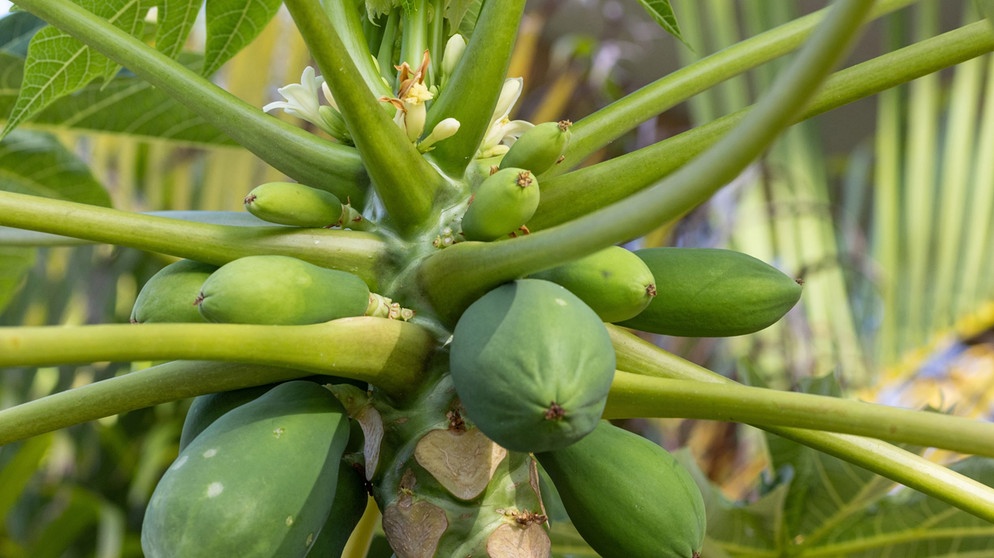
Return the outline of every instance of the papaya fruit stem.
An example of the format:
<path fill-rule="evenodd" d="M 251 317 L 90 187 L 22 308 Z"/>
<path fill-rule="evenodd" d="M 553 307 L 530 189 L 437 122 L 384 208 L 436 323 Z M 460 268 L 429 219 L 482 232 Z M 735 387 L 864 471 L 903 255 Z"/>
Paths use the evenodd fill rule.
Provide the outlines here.
<path fill-rule="evenodd" d="M 579 170 L 556 176 L 557 166 L 546 173 L 542 185 L 542 201 L 528 225 L 537 230 L 547 228 L 599 210 L 649 186 L 668 175 L 714 144 L 743 120 L 754 107 L 747 107 L 652 145 Z M 992 51 L 994 47 L 994 39 L 985 21 L 979 21 L 919 42 L 834 73 L 794 122 L 800 122 L 844 105 Z M 574 145 L 578 123 L 573 129 L 574 135 L 569 145 Z"/>
<path fill-rule="evenodd" d="M 884 477 L 939 499 L 987 521 L 994 521 L 994 489 L 911 452 L 884 441 L 847 434 L 812 430 L 785 426 L 760 425 L 759 428 L 862 467 Z M 657 377 L 729 384 L 733 381 L 705 368 L 674 355 L 618 326 L 607 325 L 614 346 L 619 370 Z"/>
<path fill-rule="evenodd" d="M 340 36 L 317 0 L 287 0 L 285 4 L 298 27 L 333 95 L 375 188 L 392 220 L 401 234 L 408 235 L 424 224 L 432 213 L 434 201 L 440 192 L 449 188 L 448 182 L 424 158 L 407 136 L 392 119 L 389 111 L 368 88 Z"/>
<path fill-rule="evenodd" d="M 994 424 L 940 413 L 910 410 L 840 398 L 746 386 L 735 383 L 715 383 L 650 377 L 621 371 L 616 373 L 604 416 L 610 419 L 642 417 L 669 418 L 689 418 L 738 422 L 762 426 L 783 426 L 845 433 L 926 447 L 935 447 L 969 454 L 994 457 Z"/>
<path fill-rule="evenodd" d="M 364 200 L 368 181 L 356 149 L 328 141 L 264 113 L 260 108 L 250 105 L 177 62 L 70 0 L 25 0 L 18 5 L 98 51 L 163 91 L 278 170 L 303 183 L 316 184 L 335 183 L 336 195 L 350 197 L 360 208 Z"/>
<path fill-rule="evenodd" d="M 0 225 L 157 252 L 217 265 L 245 256 L 259 254 L 276 254 L 296 257 L 321 266 L 350 272 L 360 276 L 372 289 L 378 286 L 388 247 L 377 235 L 365 232 L 273 226 L 235 226 L 176 219 L 29 195 L 0 191 Z"/>
<path fill-rule="evenodd" d="M 0 367 L 45 366 L 83 362 L 123 362 L 169 360 L 205 360 L 244 363 L 273 367 L 289 367 L 310 374 L 328 374 L 368 382 L 392 397 L 402 398 L 418 385 L 436 341 L 424 328 L 409 322 L 369 317 L 358 317 L 305 326 L 276 326 L 233 324 L 115 324 L 84 326 L 49 326 L 0 328 Z M 194 379 L 191 386 L 177 386 L 158 403 L 198 394 L 178 395 L 180 389 L 218 391 L 237 388 L 237 379 L 222 389 L 214 389 L 218 384 L 202 385 Z"/>
<path fill-rule="evenodd" d="M 633 129 L 639 124 L 718 84 L 732 77 L 797 49 L 826 15 L 829 9 L 825 8 L 739 42 L 673 72 L 575 122 L 570 143 L 566 150 L 566 157 L 570 163 L 548 170 L 544 177 L 550 178 L 574 168 L 595 152 Z M 870 16 L 874 19 L 911 4 L 917 0 L 880 0 Z"/>

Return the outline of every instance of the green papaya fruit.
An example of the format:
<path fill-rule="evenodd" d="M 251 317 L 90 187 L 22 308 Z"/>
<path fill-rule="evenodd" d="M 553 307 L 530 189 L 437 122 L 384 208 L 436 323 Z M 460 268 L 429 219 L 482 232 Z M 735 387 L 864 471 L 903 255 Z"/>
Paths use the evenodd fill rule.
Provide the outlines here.
<path fill-rule="evenodd" d="M 534 455 L 549 475 L 574 526 L 587 543 L 604 558 L 696 558 L 700 556 L 706 529 L 706 512 L 702 495 L 689 472 L 659 445 L 640 436 L 602 421 L 590 434 L 570 447 Z"/>
<path fill-rule="evenodd" d="M 341 224 L 345 212 L 343 204 L 334 194 L 302 184 L 289 182 L 270 182 L 255 187 L 244 199 L 244 205 L 249 212 L 263 220 L 273 223 L 300 227 L 329 227 Z"/>
<path fill-rule="evenodd" d="M 802 288 L 798 282 L 766 263 L 744 253 L 725 249 L 660 247 L 637 250 L 635 254 L 644 261 L 654 275 L 658 294 L 640 314 L 618 324 L 623 326 L 651 333 L 690 337 L 724 337 L 748 334 L 764 329 L 782 318 L 799 300 Z"/>
<path fill-rule="evenodd" d="M 161 478 L 151 497 L 142 526 L 141 544 L 147 558 L 238 556 L 242 558 L 305 557 L 326 520 L 334 498 L 341 460 L 349 435 L 348 417 L 339 401 L 325 387 L 309 381 L 291 381 L 276 386 L 263 395 L 222 415 L 189 443 Z"/>
<path fill-rule="evenodd" d="M 561 161 L 569 142 L 572 123 L 568 119 L 557 122 L 547 122 L 538 124 L 524 132 L 511 146 L 499 165 L 501 169 L 513 167 L 527 169 L 536 175 L 540 175 L 557 163 Z"/>
<path fill-rule="evenodd" d="M 450 347 L 450 368 L 454 386 L 468 417 L 490 439 L 509 450 L 523 452 L 550 451 L 574 443 L 596 427 L 603 411 L 615 368 L 615 356 L 608 332 L 600 318 L 576 296 L 560 285 L 539 279 L 522 279 L 496 287 L 469 306 L 457 322 Z"/>
<path fill-rule="evenodd" d="M 487 177 L 478 187 L 468 208 L 462 218 L 462 232 L 467 240 L 491 241 L 506 236 L 520 228 L 536 211 L 539 201 L 539 187 L 537 179 L 529 171 L 518 168 L 505 168 Z"/>
<path fill-rule="evenodd" d="M 620 322 L 634 317 L 647 307 L 656 293 L 655 280 L 652 273 L 642 260 L 630 251 L 619 246 L 611 246 L 580 259 L 534 274 L 529 277 L 547 280 L 562 285 L 575 294 L 589 306 L 606 322 Z"/>
<path fill-rule="evenodd" d="M 348 540 L 363 514 L 368 503 L 368 496 L 365 486 L 364 477 L 355 469 L 343 463 L 340 468 L 335 493 L 335 498 L 325 523 L 308 553 L 308 558 L 325 558 L 341 556 Z"/>
<path fill-rule="evenodd" d="M 135 300 L 130 317 L 131 323 L 201 323 L 205 322 L 194 302 L 204 282 L 211 273 L 218 269 L 216 266 L 191 260 L 179 260 L 164 267 L 152 276 L 143 286 Z"/>
<path fill-rule="evenodd" d="M 182 429 L 179 444 L 180 451 L 186 448 L 192 440 L 202 432 L 216 420 L 229 411 L 257 398 L 273 388 L 274 384 L 265 385 L 203 395 L 194 398 L 187 412 Z"/>
<path fill-rule="evenodd" d="M 367 285 L 357 276 L 347 272 L 323 268 L 293 257 L 276 255 L 258 255 L 240 258 L 222 266 L 203 283 L 197 303 L 201 314 L 210 322 L 285 325 L 299 325 L 324 322 L 344 317 L 363 315 L 368 307 L 370 294 Z"/>

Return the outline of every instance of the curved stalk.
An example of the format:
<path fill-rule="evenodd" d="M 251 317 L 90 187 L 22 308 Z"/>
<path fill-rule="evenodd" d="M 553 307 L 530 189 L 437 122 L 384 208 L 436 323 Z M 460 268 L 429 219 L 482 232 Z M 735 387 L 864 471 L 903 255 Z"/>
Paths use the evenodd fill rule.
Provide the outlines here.
<path fill-rule="evenodd" d="M 22 0 L 18 5 L 90 46 L 165 92 L 278 170 L 299 181 L 317 187 L 326 187 L 342 199 L 350 199 L 358 208 L 362 206 L 368 181 L 359 156 L 354 149 L 327 141 L 262 112 L 261 108 L 248 104 L 175 61 L 69 0 Z"/>
<path fill-rule="evenodd" d="M 454 176 L 461 176 L 474 156 L 487 130 L 505 78 L 526 0 L 488 0 L 483 3 L 476 27 L 459 62 L 444 88 L 428 110 L 426 128 L 430 130 L 445 118 L 454 118 L 460 122 L 459 131 L 452 137 L 437 144 L 430 156 L 444 170 Z"/>
<path fill-rule="evenodd" d="M 422 271 L 422 284 L 440 316 L 452 322 L 476 298 L 500 283 L 553 266 L 644 234 L 706 200 L 762 153 L 795 118 L 855 37 L 862 21 L 874 3 L 861 0 L 841 0 L 790 67 L 738 127 L 712 148 L 660 182 L 596 213 L 583 216 L 569 223 L 511 240 L 487 243 L 462 242 L 425 259 Z"/>
<path fill-rule="evenodd" d="M 366 38 L 359 15 L 359 8 L 355 2 L 350 0 L 327 0 L 322 3 L 324 10 L 368 88 L 376 97 L 392 95 L 392 91 L 383 80 L 370 54 Z"/>
<path fill-rule="evenodd" d="M 435 343 L 433 337 L 423 328 L 415 324 L 382 318 L 359 317 L 342 319 L 320 324 L 297 326 L 278 326 L 235 324 L 118 324 L 78 326 L 0 327 L 0 367 L 37 366 L 106 361 L 119 362 L 169 360 L 201 360 L 224 361 L 293 368 L 313 373 L 346 377 L 368 382 L 392 396 L 403 396 L 417 386 Z"/>
<path fill-rule="evenodd" d="M 374 289 L 378 287 L 381 275 L 387 265 L 387 246 L 376 234 L 353 231 L 265 226 L 255 227 L 192 222 L 78 203 L 0 191 L 0 225 L 8 226 L 157 252 L 218 265 L 247 255 L 270 254 L 293 256 L 321 266 L 351 272 L 361 277 Z"/>
<path fill-rule="evenodd" d="M 668 418 L 688 418 L 747 423 L 756 426 L 785 426 L 850 434 L 927 447 L 934 447 L 970 454 L 994 457 L 994 424 L 933 412 L 917 411 L 839 398 L 745 386 L 735 383 L 717 383 L 650 377 L 622 371 L 617 371 L 603 417 L 612 419 L 645 417 Z"/>
<path fill-rule="evenodd" d="M 585 168 L 542 181 L 542 198 L 538 209 L 527 225 L 535 232 L 593 212 L 650 186 L 682 166 L 715 143 L 746 118 L 753 108 L 748 107 L 663 141 Z M 856 65 L 833 74 L 793 123 L 805 120 L 852 102 L 987 53 L 994 50 L 994 39 L 985 22 L 976 22 Z"/>
<path fill-rule="evenodd" d="M 381 101 L 362 85 L 362 78 L 338 34 L 321 7 L 319 0 L 287 0 L 285 3 L 317 62 L 340 110 L 374 186 L 389 216 L 402 234 L 408 235 L 424 224 L 432 211 L 435 198 L 448 187 L 447 181 L 426 161 L 406 134 L 393 120 Z"/>
<path fill-rule="evenodd" d="M 175 361 L 148 368 L 47 396 L 0 411 L 0 446 L 34 436 L 105 417 L 199 395 L 249 387 L 309 376 L 311 372 L 286 368 L 239 363 L 203 361 Z"/>
<path fill-rule="evenodd" d="M 956 507 L 989 521 L 994 521 L 994 489 L 942 466 L 886 442 L 848 434 L 814 431 L 791 427 L 766 425 L 759 428 L 842 459 L 909 487 L 944 501 Z M 607 325 L 616 352 L 618 369 L 649 376 L 713 383 L 730 384 L 735 382 L 716 373 L 674 355 L 634 335 L 623 328 Z"/>
<path fill-rule="evenodd" d="M 566 152 L 564 164 L 554 166 L 543 176 L 547 178 L 560 174 L 581 163 L 589 156 L 649 119 L 710 88 L 732 77 L 797 49 L 827 13 L 827 8 L 789 22 L 738 43 L 673 72 L 575 122 L 571 130 L 571 140 Z M 880 0 L 868 18 L 874 19 L 913 3 L 918 0 Z"/>

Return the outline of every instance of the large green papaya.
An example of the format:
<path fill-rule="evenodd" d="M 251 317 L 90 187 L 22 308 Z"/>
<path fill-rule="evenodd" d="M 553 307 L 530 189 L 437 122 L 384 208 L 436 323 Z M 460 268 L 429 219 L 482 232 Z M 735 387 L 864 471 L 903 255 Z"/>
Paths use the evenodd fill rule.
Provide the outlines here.
<path fill-rule="evenodd" d="M 347 272 L 324 268 L 293 257 L 276 255 L 258 255 L 240 258 L 222 266 L 203 283 L 198 300 L 199 311 L 208 321 L 226 323 L 245 323 L 283 325 L 299 325 L 324 322 L 340 318 L 363 315 L 370 303 L 370 293 L 366 284 L 357 276 Z"/>
<path fill-rule="evenodd" d="M 136 298 L 130 317 L 131 323 L 202 323 L 206 321 L 201 315 L 194 303 L 205 280 L 218 268 L 212 265 L 191 260 L 179 260 L 164 267 L 151 277 L 144 285 Z"/>
<path fill-rule="evenodd" d="M 640 436 L 602 421 L 593 432 L 576 443 L 563 449 L 534 455 L 550 477 L 572 522 L 585 541 L 604 558 L 696 558 L 700 556 L 706 529 L 706 512 L 702 495 L 690 474 L 663 447 Z"/>
<path fill-rule="evenodd" d="M 540 195 L 538 181 L 531 172 L 518 168 L 505 168 L 487 177 L 478 187 L 462 219 L 461 226 L 464 237 L 469 240 L 491 241 L 508 235 L 517 230 L 529 220 L 537 209 Z"/>
<path fill-rule="evenodd" d="M 179 450 L 182 451 L 195 438 L 216 420 L 231 410 L 257 398 L 274 387 L 273 383 L 234 390 L 202 395 L 194 398 L 187 412 L 182 429 L 179 444 Z"/>
<path fill-rule="evenodd" d="M 589 306 L 606 322 L 620 322 L 636 316 L 648 306 L 656 293 L 655 280 L 653 274 L 641 259 L 628 250 L 619 246 L 612 246 L 579 259 L 532 275 L 531 277 L 551 281 L 563 286 L 575 294 Z"/>
<path fill-rule="evenodd" d="M 142 528 L 141 541 L 146 557 L 214 558 L 220 556 L 237 556 L 241 558 L 305 557 L 325 522 L 335 496 L 341 459 L 349 437 L 348 417 L 339 401 L 325 387 L 309 381 L 292 381 L 278 385 L 261 396 L 222 415 L 189 443 L 161 478 L 149 502 Z"/>
<path fill-rule="evenodd" d="M 798 282 L 766 263 L 744 253 L 726 249 L 659 247 L 638 250 L 634 253 L 645 262 L 655 277 L 657 294 L 644 311 L 618 325 L 652 333 L 690 337 L 723 337 L 749 334 L 768 327 L 784 316 L 799 300 L 802 288 Z"/>
<path fill-rule="evenodd" d="M 458 395 L 469 419 L 490 439 L 509 450 L 524 452 L 548 451 L 572 444 L 594 429 L 601 417 L 615 369 L 615 356 L 608 332 L 600 318 L 576 296 L 560 285 L 539 279 L 522 279 L 496 287 L 472 304 L 460 317 L 453 333 L 450 356 L 451 375 Z"/>
<path fill-rule="evenodd" d="M 302 184 L 289 182 L 270 182 L 258 186 L 249 192 L 243 200 L 244 206 L 249 212 L 263 220 L 274 223 L 300 227 L 329 227 L 341 224 L 346 212 L 342 203 L 334 194 Z"/>

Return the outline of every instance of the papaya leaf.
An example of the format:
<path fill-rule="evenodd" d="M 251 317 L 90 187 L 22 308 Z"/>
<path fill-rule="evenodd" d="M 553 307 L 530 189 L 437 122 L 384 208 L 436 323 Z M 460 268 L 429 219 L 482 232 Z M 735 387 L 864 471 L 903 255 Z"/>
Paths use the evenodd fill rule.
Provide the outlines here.
<path fill-rule="evenodd" d="M 690 46 L 683 37 L 669 0 L 639 0 L 639 2 L 649 14 L 664 30 L 683 43 L 689 48 Z"/>
<path fill-rule="evenodd" d="M 19 289 L 25 277 L 35 262 L 36 256 L 36 250 L 28 247 L 6 247 L 0 246 L 0 313 L 5 309 Z M 2 502 L 0 502 L 0 516 L 3 510 Z"/>
<path fill-rule="evenodd" d="M 36 32 L 46 25 L 44 21 L 27 12 L 14 12 L 0 19 L 0 53 L 7 53 L 24 58 L 27 52 L 29 42 Z"/>
<path fill-rule="evenodd" d="M 0 517 L 9 517 L 11 511 L 21 494 L 38 471 L 45 456 L 53 442 L 53 435 L 49 434 L 32 438 L 17 446 L 12 445 L 0 448 L 0 486 L 5 487 L 0 493 Z M 0 265 L 0 275 L 5 268 Z M 0 533 L 4 529 L 0 525 Z M 1 257 L 0 262 L 4 261 Z"/>
<path fill-rule="evenodd" d="M 836 529 L 813 550 L 823 556 L 846 556 L 850 558 L 874 558 L 885 555 L 912 558 L 979 558 L 994 555 L 994 524 L 962 511 L 936 499 L 908 489 L 904 489 L 884 497 L 875 507 L 863 509 L 846 529 Z M 994 459 L 972 457 L 951 465 L 952 469 L 987 485 L 994 483 Z"/>
<path fill-rule="evenodd" d="M 67 150 L 52 135 L 35 132 L 17 131 L 7 136 L 0 144 L 0 190 L 22 193 L 108 207 L 111 205 L 109 196 L 102 186 L 91 174 L 87 166 L 73 154 Z"/>
<path fill-rule="evenodd" d="M 206 3 L 207 38 L 205 48 L 205 62 L 202 72 L 204 76 L 213 74 L 226 62 L 255 38 L 275 15 L 282 4 L 281 0 L 212 0 Z"/>
<path fill-rule="evenodd" d="M 86 165 L 67 150 L 52 135 L 23 131 L 14 131 L 0 142 L 0 190 L 5 190 L 106 206 L 110 206 L 110 198 L 102 186 L 90 173 Z M 0 251 L 0 310 L 4 309 L 11 301 L 34 262 L 36 249 L 24 247 L 2 247 Z"/>
<path fill-rule="evenodd" d="M 157 0 L 157 24 L 155 40 L 155 46 L 161 52 L 175 59 L 181 51 L 183 46 L 191 31 L 204 0 Z"/>
<path fill-rule="evenodd" d="M 29 44 L 24 70 L 24 77 L 15 106 L 0 138 L 6 135 L 24 120 L 29 118 L 59 98 L 77 91 L 97 79 L 107 80 L 117 72 L 118 65 L 57 28 L 45 27 L 35 34 Z M 78 0 L 81 6 L 133 35 L 140 34 L 148 7 L 147 0 Z"/>
<path fill-rule="evenodd" d="M 60 98 L 34 116 L 31 123 L 40 126 L 60 129 L 67 128 L 99 132 L 119 133 L 134 136 L 187 143 L 217 145 L 236 145 L 234 141 L 161 90 L 123 71 L 119 77 L 105 84 L 91 83 L 73 95 Z M 22 77 L 24 60 L 7 54 L 0 49 L 0 113 L 9 112 L 15 102 Z M 188 55 L 187 65 L 194 67 L 201 63 L 199 56 Z"/>
<path fill-rule="evenodd" d="M 448 20 L 450 29 L 459 29 L 462 21 L 464 17 L 467 13 L 471 5 L 476 4 L 477 13 L 481 4 L 478 0 L 450 0 L 445 7 L 444 17 Z"/>

